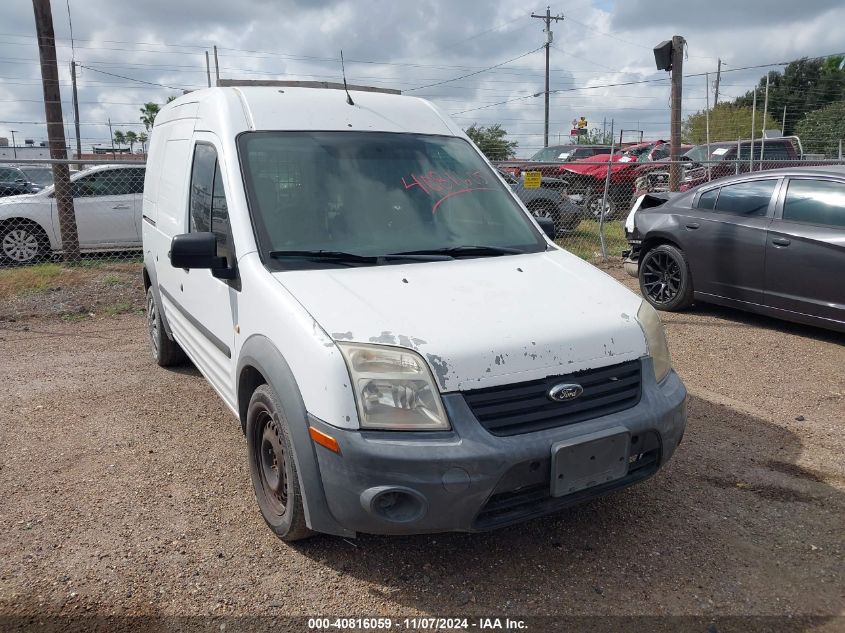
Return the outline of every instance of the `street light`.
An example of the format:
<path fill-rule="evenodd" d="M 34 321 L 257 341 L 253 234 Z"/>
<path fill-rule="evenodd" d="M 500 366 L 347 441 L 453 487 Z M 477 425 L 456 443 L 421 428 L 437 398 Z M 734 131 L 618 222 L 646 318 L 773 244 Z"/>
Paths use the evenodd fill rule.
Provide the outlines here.
<path fill-rule="evenodd" d="M 12 139 L 13 155 L 15 159 L 17 158 L 16 151 L 15 134 L 16 130 L 10 130 L 11 136 L 12 134 Z"/>

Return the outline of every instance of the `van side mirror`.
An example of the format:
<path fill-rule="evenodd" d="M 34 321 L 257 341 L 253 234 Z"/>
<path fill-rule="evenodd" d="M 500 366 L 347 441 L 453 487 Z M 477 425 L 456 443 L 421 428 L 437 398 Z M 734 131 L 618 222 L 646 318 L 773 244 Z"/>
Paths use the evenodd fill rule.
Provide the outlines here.
<path fill-rule="evenodd" d="M 176 268 L 193 269 L 210 269 L 215 277 L 226 278 L 232 278 L 234 270 L 229 269 L 226 258 L 217 255 L 217 238 L 213 232 L 195 232 L 173 236 L 169 255 L 172 266 Z"/>
<path fill-rule="evenodd" d="M 536 221 L 540 227 L 549 239 L 554 240 L 556 237 L 556 231 L 553 219 L 546 217 L 535 217 Z"/>

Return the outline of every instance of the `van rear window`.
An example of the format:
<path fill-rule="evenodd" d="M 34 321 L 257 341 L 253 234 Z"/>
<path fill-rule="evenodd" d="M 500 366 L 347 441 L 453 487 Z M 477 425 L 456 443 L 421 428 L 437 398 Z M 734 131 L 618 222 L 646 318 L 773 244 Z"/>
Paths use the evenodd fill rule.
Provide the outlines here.
<path fill-rule="evenodd" d="M 239 152 L 251 215 L 263 254 L 275 251 L 339 251 L 367 256 L 478 245 L 534 252 L 544 250 L 546 244 L 503 182 L 467 141 L 458 138 L 424 135 L 370 132 L 249 132 L 239 136 Z M 272 262 L 275 267 L 327 265 L 321 262 Z"/>

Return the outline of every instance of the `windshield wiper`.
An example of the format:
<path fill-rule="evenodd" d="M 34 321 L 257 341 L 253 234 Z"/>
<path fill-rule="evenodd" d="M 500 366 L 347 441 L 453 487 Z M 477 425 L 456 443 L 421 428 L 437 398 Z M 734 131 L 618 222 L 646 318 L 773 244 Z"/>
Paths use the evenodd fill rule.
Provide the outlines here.
<path fill-rule="evenodd" d="M 454 259 L 449 254 L 441 253 L 414 252 L 410 253 L 394 253 L 376 256 L 361 255 L 342 251 L 320 250 L 279 250 L 269 252 L 269 256 L 278 259 L 288 258 L 297 259 L 304 259 L 312 261 L 323 261 L 341 264 L 367 264 L 378 265 L 393 261 L 440 261 Z"/>
<path fill-rule="evenodd" d="M 462 245 L 457 246 L 411 251 L 393 254 L 396 255 L 444 255 L 453 257 L 470 256 L 476 256 L 480 257 L 489 256 L 495 256 L 517 254 L 522 254 L 526 252 L 515 248 L 492 246 L 478 245 Z"/>
<path fill-rule="evenodd" d="M 360 255 L 341 251 L 321 250 L 278 250 L 267 253 L 270 257 L 278 259 L 289 258 L 295 259 L 298 258 L 316 261 L 324 261 L 353 264 L 356 263 L 368 264 L 366 263 L 374 264 L 378 262 L 378 257 Z"/>

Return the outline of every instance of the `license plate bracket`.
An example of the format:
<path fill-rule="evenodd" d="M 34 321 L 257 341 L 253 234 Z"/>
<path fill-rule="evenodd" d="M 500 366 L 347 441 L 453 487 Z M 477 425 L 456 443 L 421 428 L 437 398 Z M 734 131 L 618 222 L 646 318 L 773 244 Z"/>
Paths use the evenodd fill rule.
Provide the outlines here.
<path fill-rule="evenodd" d="M 552 444 L 551 496 L 558 497 L 573 494 L 582 490 L 607 483 L 623 477 L 627 474 L 630 449 L 630 432 L 623 427 L 615 427 L 607 430 L 579 436 Z"/>

